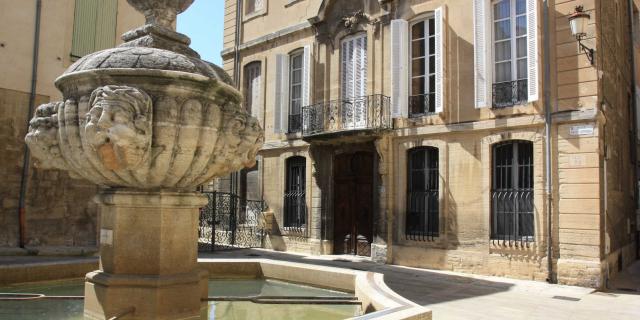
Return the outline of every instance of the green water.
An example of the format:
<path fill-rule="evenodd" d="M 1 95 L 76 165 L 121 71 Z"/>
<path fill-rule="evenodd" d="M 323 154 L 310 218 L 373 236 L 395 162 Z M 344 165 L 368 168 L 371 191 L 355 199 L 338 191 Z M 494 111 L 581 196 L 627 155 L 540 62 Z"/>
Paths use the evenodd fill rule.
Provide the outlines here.
<path fill-rule="evenodd" d="M 286 304 L 263 304 L 240 301 L 226 302 L 212 301 L 208 303 L 207 314 L 203 315 L 203 319 L 215 320 L 282 319 L 320 320 L 343 319 L 358 315 L 360 311 L 360 306 L 350 305 L 324 305 L 306 304 L 302 305 Z M 267 279 L 256 279 L 252 280 L 210 280 L 209 285 L 209 296 L 231 296 L 235 297 L 258 296 L 314 296 L 318 297 L 353 296 L 346 293 Z M 0 301 L 0 320 L 32 320 L 51 319 L 70 320 L 83 319 L 83 300 L 33 300 L 29 301 Z M 54 296 L 83 296 L 84 284 L 84 279 L 72 280 L 34 283 L 3 287 L 0 287 L 0 293 L 33 293 Z"/>

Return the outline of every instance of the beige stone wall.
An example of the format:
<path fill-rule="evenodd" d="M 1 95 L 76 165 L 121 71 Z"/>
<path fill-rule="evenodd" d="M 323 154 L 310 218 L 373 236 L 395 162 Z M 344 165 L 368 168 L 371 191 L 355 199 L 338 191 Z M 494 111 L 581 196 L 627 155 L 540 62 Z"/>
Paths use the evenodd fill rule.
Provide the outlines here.
<path fill-rule="evenodd" d="M 4 143 L 0 155 L 0 186 L 0 247 L 18 245 L 18 208 L 23 158 L 25 149 L 24 140 L 27 131 L 29 98 L 31 81 L 36 1 L 22 1 L 0 0 L 0 63 L 3 75 L 0 79 L 0 139 Z M 66 173 L 54 170 L 38 170 L 30 161 L 25 213 L 25 242 L 29 247 L 46 246 L 91 246 L 96 244 L 97 211 L 92 199 L 97 190 L 96 186 L 88 182 L 72 179 Z M 62 98 L 52 82 L 72 63 L 70 56 L 74 15 L 74 0 L 42 0 L 41 28 L 38 67 L 36 105 Z M 144 23 L 144 17 L 129 6 L 125 0 L 119 0 L 116 32 L 120 34 Z M 117 43 L 122 42 L 117 35 Z"/>
<path fill-rule="evenodd" d="M 547 207 L 545 166 L 550 165 L 552 169 L 551 189 L 553 270 L 561 283 L 601 287 L 616 267 L 618 253 L 622 253 L 624 265 L 632 259 L 632 243 L 627 220 L 636 211 L 631 192 L 635 187 L 635 175 L 630 152 L 637 140 L 629 137 L 631 125 L 626 88 L 630 88 L 626 27 L 626 0 L 550 0 L 550 60 L 542 60 L 543 34 L 539 38 L 539 64 L 541 89 L 545 65 L 549 65 L 553 120 L 551 163 L 545 163 L 544 108 L 542 90 L 538 101 L 503 109 L 484 108 L 476 109 L 474 105 L 474 52 L 473 7 L 470 0 L 411 0 L 407 1 L 390 1 L 390 19 L 401 18 L 411 20 L 440 7 L 445 8 L 444 56 L 444 113 L 413 119 L 395 119 L 393 131 L 378 141 L 380 185 L 379 213 L 387 223 L 387 233 L 378 245 L 387 246 L 387 263 L 542 280 L 547 279 Z M 308 151 L 314 149 L 297 134 L 289 135 L 273 133 L 275 95 L 275 56 L 312 44 L 313 50 L 311 102 L 325 101 L 339 97 L 340 71 L 339 42 L 344 33 L 333 34 L 328 41 L 318 39 L 313 28 L 304 28 L 288 33 L 286 29 L 300 24 L 318 13 L 321 1 L 300 1 L 289 7 L 286 0 L 269 0 L 266 12 L 244 20 L 240 48 L 241 68 L 253 61 L 262 61 L 264 108 L 261 115 L 267 142 L 263 151 L 265 200 L 278 218 L 281 213 L 285 155 L 297 153 L 311 157 L 307 164 L 322 167 Z M 490 145 L 510 138 L 534 141 L 535 159 L 535 242 L 525 248 L 490 242 L 490 182 L 491 168 Z M 406 209 L 406 150 L 412 146 L 437 146 L 440 151 L 440 237 L 434 241 L 413 241 L 404 239 L 404 217 Z M 390 28 L 388 22 L 377 26 L 368 26 L 368 93 L 391 96 Z M 592 16 L 585 45 L 596 48 L 597 64 L 592 66 L 571 34 L 567 18 L 579 4 Z M 311 220 L 328 209 L 320 207 L 332 196 L 321 191 L 320 178 L 308 174 L 307 200 L 311 205 Z M 330 247 L 314 240 L 303 245 L 286 235 L 270 246 L 278 250 L 313 251 L 325 252 Z M 366 1 L 368 13 L 375 19 L 384 13 L 376 1 Z M 328 24 L 336 24 L 345 12 L 327 14 Z M 542 34 L 542 1 L 539 1 L 539 33 Z M 232 64 L 232 54 L 224 54 L 225 66 Z M 254 45 L 256 40 L 269 35 L 273 38 Z M 341 5 L 341 1 L 325 1 L 331 5 Z M 228 9 L 235 0 L 227 0 Z"/>

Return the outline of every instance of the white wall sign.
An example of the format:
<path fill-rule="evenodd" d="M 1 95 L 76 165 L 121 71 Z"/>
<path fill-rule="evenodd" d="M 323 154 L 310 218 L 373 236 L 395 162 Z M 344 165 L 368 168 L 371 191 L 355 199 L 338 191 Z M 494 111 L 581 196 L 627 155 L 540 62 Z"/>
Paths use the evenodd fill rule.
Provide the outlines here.
<path fill-rule="evenodd" d="M 113 231 L 108 229 L 101 229 L 100 232 L 100 244 L 105 245 L 113 245 Z"/>
<path fill-rule="evenodd" d="M 594 126 L 592 125 L 579 125 L 577 126 L 572 126 L 570 129 L 570 135 L 575 136 L 590 136 L 594 134 Z"/>

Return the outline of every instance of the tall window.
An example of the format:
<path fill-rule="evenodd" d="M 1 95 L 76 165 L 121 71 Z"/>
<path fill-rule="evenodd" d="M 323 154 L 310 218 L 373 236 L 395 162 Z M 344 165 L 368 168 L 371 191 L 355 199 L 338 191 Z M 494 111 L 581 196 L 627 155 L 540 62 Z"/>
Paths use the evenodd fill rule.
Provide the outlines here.
<path fill-rule="evenodd" d="M 494 145 L 493 150 L 492 196 L 492 226 L 491 238 L 495 241 L 512 241 L 529 242 L 534 240 L 534 197 L 533 180 L 534 176 L 533 157 L 533 143 L 526 141 L 511 141 Z"/>
<path fill-rule="evenodd" d="M 117 0 L 76 0 L 75 5 L 74 22 L 71 54 L 72 58 L 79 58 L 93 52 L 113 47 L 115 45 L 117 17 Z"/>
<path fill-rule="evenodd" d="M 297 156 L 287 159 L 286 164 L 286 188 L 284 198 L 284 227 L 299 228 L 303 227 L 306 223 L 305 183 L 306 179 L 306 158 Z"/>
<path fill-rule="evenodd" d="M 250 14 L 264 10 L 265 0 L 246 0 L 246 14 Z"/>
<path fill-rule="evenodd" d="M 429 18 L 411 25 L 411 94 L 409 102 L 409 116 L 415 117 L 435 112 L 436 60 L 436 41 L 435 18 Z"/>
<path fill-rule="evenodd" d="M 244 88 L 245 102 L 245 107 L 247 111 L 251 114 L 255 116 L 257 111 L 259 110 L 261 79 L 261 62 L 253 62 L 245 66 Z"/>
<path fill-rule="evenodd" d="M 290 78 L 289 99 L 289 114 L 288 131 L 291 133 L 300 131 L 302 123 L 302 100 L 303 78 L 303 51 L 297 51 L 290 55 L 290 73 L 289 80 Z"/>
<path fill-rule="evenodd" d="M 439 152 L 437 148 L 429 147 L 422 147 L 409 150 L 408 155 L 409 160 L 408 169 L 408 209 L 406 217 L 406 235 L 408 239 L 417 240 L 428 240 L 438 236 L 439 232 Z"/>
<path fill-rule="evenodd" d="M 494 64 L 493 103 L 494 107 L 500 107 L 511 106 L 528 101 L 528 55 L 527 32 L 527 7 L 526 0 L 500 0 L 493 2 L 493 22 Z"/>

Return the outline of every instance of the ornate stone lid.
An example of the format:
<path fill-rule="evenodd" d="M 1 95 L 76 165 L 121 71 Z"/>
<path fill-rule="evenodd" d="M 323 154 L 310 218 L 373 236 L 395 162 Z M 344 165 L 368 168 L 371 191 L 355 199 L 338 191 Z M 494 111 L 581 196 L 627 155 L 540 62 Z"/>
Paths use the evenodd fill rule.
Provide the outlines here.
<path fill-rule="evenodd" d="M 101 69 L 146 69 L 176 71 L 202 75 L 233 86 L 231 78 L 219 67 L 211 63 L 201 60 L 199 55 L 189 47 L 190 40 L 186 35 L 178 33 L 172 29 L 177 14 L 184 12 L 195 0 L 126 0 L 137 10 L 145 15 L 147 24 L 143 26 L 125 33 L 122 38 L 125 42 L 117 47 L 100 51 L 84 56 L 68 68 L 60 78 L 64 78 L 76 72 Z"/>

